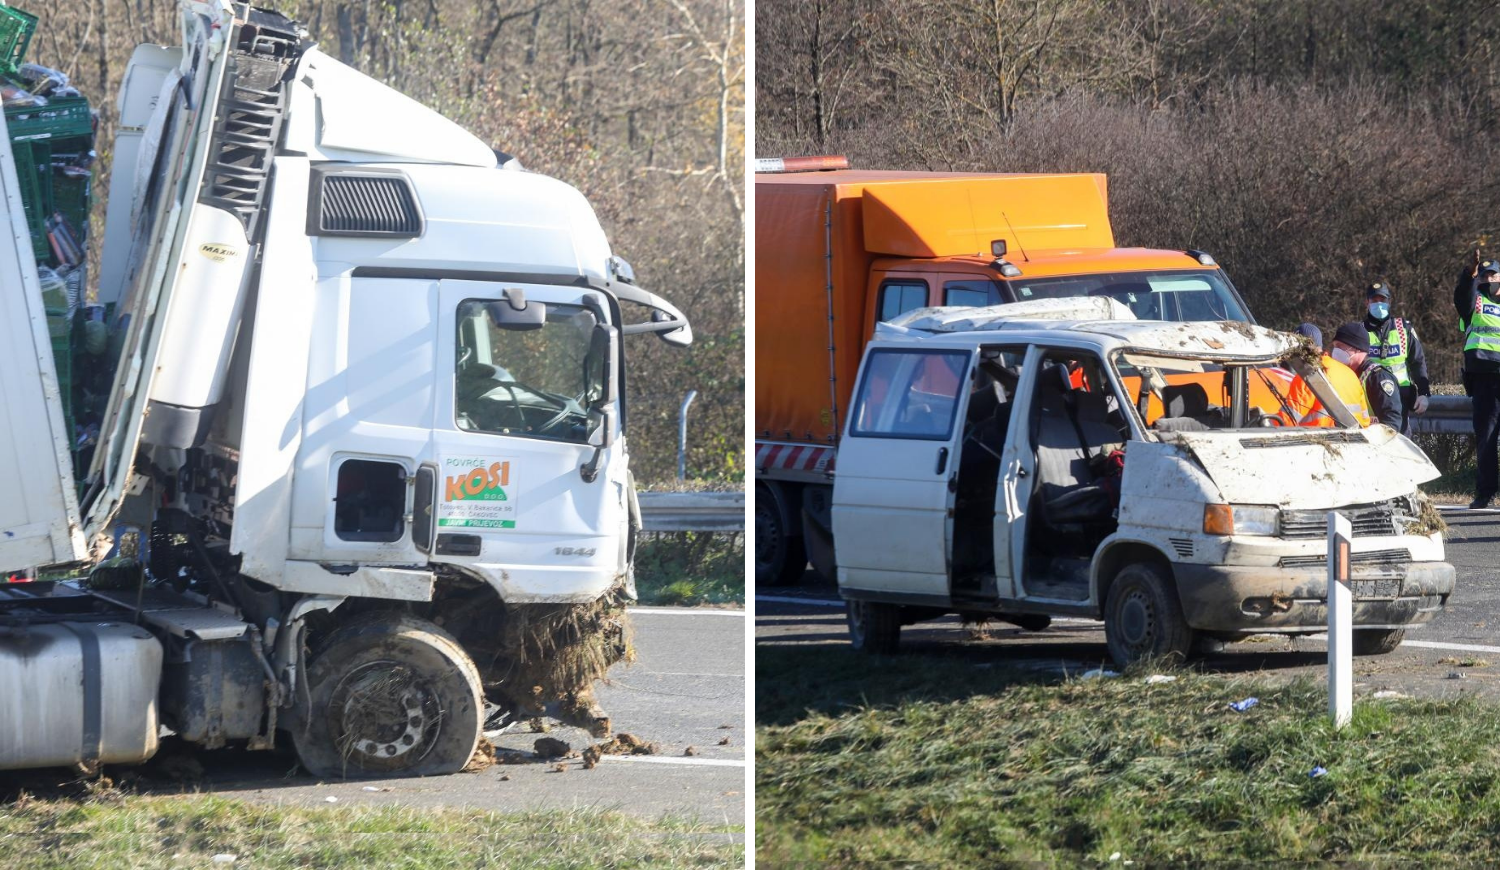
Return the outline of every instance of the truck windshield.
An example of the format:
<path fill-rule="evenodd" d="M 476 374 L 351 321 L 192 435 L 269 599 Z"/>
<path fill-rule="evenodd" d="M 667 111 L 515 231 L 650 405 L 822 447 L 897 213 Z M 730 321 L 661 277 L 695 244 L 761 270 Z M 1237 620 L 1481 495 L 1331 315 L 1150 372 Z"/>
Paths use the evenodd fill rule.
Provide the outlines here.
<path fill-rule="evenodd" d="M 1222 275 L 1214 270 L 1154 272 L 1125 272 L 1027 279 L 1009 279 L 1008 284 L 1017 302 L 1045 299 L 1108 296 L 1129 307 L 1138 319 L 1173 321 L 1250 321 Z"/>
<path fill-rule="evenodd" d="M 464 300 L 457 311 L 455 403 L 456 424 L 463 430 L 587 443 L 590 423 L 589 407 L 602 394 L 606 363 L 601 353 L 591 353 L 591 339 L 596 321 L 592 312 L 580 306 L 548 304 L 545 321 L 540 328 L 514 329 L 496 324 L 489 313 L 492 300 Z"/>

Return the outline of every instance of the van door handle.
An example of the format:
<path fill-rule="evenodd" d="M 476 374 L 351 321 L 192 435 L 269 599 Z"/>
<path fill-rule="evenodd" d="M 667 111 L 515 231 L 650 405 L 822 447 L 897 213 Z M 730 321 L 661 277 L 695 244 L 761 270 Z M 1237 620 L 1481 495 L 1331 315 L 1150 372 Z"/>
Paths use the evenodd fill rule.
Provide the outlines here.
<path fill-rule="evenodd" d="M 1028 476 L 1028 473 L 1025 467 L 1019 467 L 1016 473 L 1018 478 L 1024 478 Z"/>
<path fill-rule="evenodd" d="M 948 459 L 949 451 L 947 446 L 939 449 L 935 473 L 941 475 L 945 472 Z"/>

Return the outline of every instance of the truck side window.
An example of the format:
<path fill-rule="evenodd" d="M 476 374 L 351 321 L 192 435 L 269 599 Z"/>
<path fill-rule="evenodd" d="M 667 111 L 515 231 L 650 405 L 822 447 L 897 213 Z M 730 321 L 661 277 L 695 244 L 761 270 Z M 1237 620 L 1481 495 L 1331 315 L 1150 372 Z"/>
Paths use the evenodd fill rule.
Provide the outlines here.
<path fill-rule="evenodd" d="M 335 499 L 334 532 L 341 540 L 368 542 L 392 542 L 400 540 L 405 531 L 406 471 L 400 464 L 372 460 L 348 459 L 339 466 Z"/>
<path fill-rule="evenodd" d="M 907 312 L 928 306 L 928 288 L 925 282 L 903 282 L 891 281 L 881 285 L 878 308 L 880 322 L 888 322 Z"/>
<path fill-rule="evenodd" d="M 944 284 L 944 306 L 981 307 L 999 304 L 1004 302 L 994 281 L 980 280 L 949 281 Z"/>
<path fill-rule="evenodd" d="M 947 440 L 951 435 L 960 392 L 967 384 L 968 353 L 964 351 L 910 351 L 876 350 L 870 354 L 855 406 L 851 434 L 857 436 L 907 438 L 925 440 Z"/>

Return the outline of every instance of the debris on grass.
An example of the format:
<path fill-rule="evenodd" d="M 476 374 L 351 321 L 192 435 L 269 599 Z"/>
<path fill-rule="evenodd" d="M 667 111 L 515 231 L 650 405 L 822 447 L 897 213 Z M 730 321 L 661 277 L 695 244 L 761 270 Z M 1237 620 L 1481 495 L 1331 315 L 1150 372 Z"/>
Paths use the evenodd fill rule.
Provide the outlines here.
<path fill-rule="evenodd" d="M 1251 697 L 1238 701 L 1229 703 L 1228 708 L 1236 712 L 1244 712 L 1258 705 L 1260 701 L 1255 697 Z"/>
<path fill-rule="evenodd" d="M 1144 683 L 1148 685 L 1155 685 L 1175 682 L 1178 678 L 1174 675 L 1153 674 L 1145 678 Z"/>
<path fill-rule="evenodd" d="M 1373 693 L 1371 697 L 1376 700 L 1391 700 L 1408 698 L 1409 696 L 1401 692 L 1393 690 L 1381 690 Z"/>
<path fill-rule="evenodd" d="M 1466 657 L 1446 656 L 1438 660 L 1438 664 L 1448 665 L 1469 668 L 1481 668 L 1488 667 L 1492 664 L 1486 659 L 1473 657 Z"/>
<path fill-rule="evenodd" d="M 1308 773 L 1309 778 L 1318 778 L 1327 774 L 1327 770 L 1321 766 L 1314 766 Z"/>
<path fill-rule="evenodd" d="M 1109 678 L 1118 677 L 1119 673 L 1114 671 L 1102 668 L 1097 668 L 1085 672 L 1081 675 L 1081 679 Z"/>

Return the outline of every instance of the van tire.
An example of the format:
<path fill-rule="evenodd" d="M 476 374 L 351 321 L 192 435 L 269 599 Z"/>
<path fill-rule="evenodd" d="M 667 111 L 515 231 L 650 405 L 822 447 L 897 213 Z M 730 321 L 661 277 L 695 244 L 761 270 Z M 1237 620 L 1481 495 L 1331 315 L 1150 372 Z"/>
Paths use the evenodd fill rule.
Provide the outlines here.
<path fill-rule="evenodd" d="M 870 654 L 894 654 L 898 648 L 902 623 L 900 608 L 895 605 L 874 602 L 849 600 L 846 604 L 846 616 L 852 648 Z"/>
<path fill-rule="evenodd" d="M 1388 654 L 1396 650 L 1404 639 L 1405 629 L 1387 629 L 1383 630 L 1353 630 L 1352 645 L 1352 653 L 1357 656 L 1371 656 Z"/>
<path fill-rule="evenodd" d="M 304 769 L 322 778 L 373 778 L 440 775 L 459 772 L 469 763 L 477 747 L 485 714 L 483 691 L 476 666 L 454 638 L 430 622 L 404 614 L 388 613 L 357 620 L 331 633 L 310 662 L 306 676 L 307 693 L 302 722 L 292 728 L 293 741 Z"/>
<path fill-rule="evenodd" d="M 782 505 L 777 491 L 763 484 L 757 484 L 755 490 L 754 518 L 755 522 L 755 577 L 757 587 L 785 586 L 799 582 L 807 568 L 807 558 L 802 539 L 792 534 L 791 524 L 787 521 L 788 513 Z"/>
<path fill-rule="evenodd" d="M 1117 573 L 1109 588 L 1104 615 L 1107 645 L 1115 662 L 1122 667 L 1138 660 L 1162 658 L 1177 662 L 1185 661 L 1193 648 L 1194 632 L 1185 619 L 1174 586 L 1162 567 L 1148 562 L 1129 563 Z"/>

